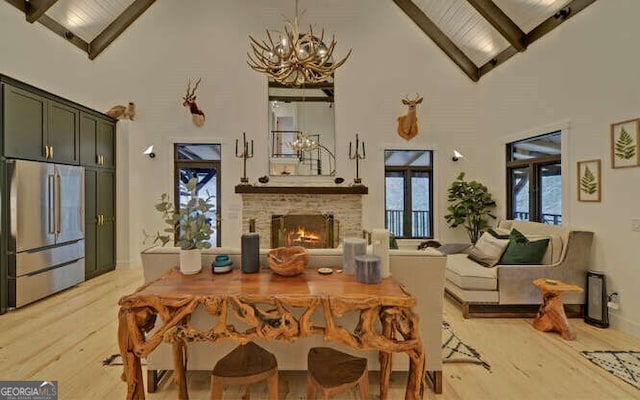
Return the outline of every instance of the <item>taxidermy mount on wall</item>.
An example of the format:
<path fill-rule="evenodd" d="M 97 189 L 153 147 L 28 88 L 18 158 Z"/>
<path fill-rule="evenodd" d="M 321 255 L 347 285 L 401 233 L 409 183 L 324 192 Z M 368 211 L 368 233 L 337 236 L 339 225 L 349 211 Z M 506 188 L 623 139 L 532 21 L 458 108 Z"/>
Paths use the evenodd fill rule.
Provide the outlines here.
<path fill-rule="evenodd" d="M 134 120 L 135 114 L 135 104 L 129 101 L 128 106 L 120 105 L 116 105 L 110 108 L 106 113 L 110 117 L 118 119 L 125 119 Z"/>
<path fill-rule="evenodd" d="M 397 131 L 400 136 L 406 140 L 410 140 L 414 138 L 418 133 L 418 129 L 416 113 L 416 106 L 422 102 L 423 98 L 416 92 L 416 98 L 411 100 L 406 96 L 401 102 L 409 108 L 407 114 L 398 117 L 398 126 Z"/>
<path fill-rule="evenodd" d="M 195 101 L 196 99 L 195 92 L 201 80 L 201 77 L 195 84 L 194 88 L 191 91 L 191 78 L 189 81 L 186 94 L 183 98 L 183 106 L 188 107 L 190 112 L 192 115 L 192 120 L 195 125 L 199 127 L 203 126 L 205 121 L 205 117 L 204 112 L 199 109 Z"/>

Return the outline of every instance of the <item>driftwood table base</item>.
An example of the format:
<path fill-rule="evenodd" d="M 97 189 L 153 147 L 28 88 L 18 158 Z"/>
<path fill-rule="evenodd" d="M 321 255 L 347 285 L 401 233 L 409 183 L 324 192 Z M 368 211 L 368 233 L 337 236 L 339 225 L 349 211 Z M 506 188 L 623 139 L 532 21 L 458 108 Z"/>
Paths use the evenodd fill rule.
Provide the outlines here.
<path fill-rule="evenodd" d="M 405 352 L 410 359 L 405 399 L 412 400 L 421 399 L 423 394 L 425 356 L 419 332 L 419 320 L 412 310 L 417 300 L 392 278 L 383 279 L 379 284 L 369 285 L 357 282 L 354 276 L 345 274 L 319 275 L 313 268 L 293 277 L 283 277 L 266 270 L 256 274 L 243 274 L 237 269 L 226 275 L 214 275 L 206 269 L 197 274 L 184 276 L 175 267 L 162 277 L 139 288 L 134 294 L 123 297 L 120 301 L 118 336 L 120 349 L 124 362 L 122 379 L 127 382 L 127 399 L 144 399 L 144 394 L 140 358 L 149 354 L 163 341 L 173 344 L 175 380 L 179 387 L 179 399 L 187 399 L 185 344 L 194 341 L 220 342 L 226 339 L 245 344 L 255 339 L 290 342 L 306 336 L 321 335 L 327 341 L 338 342 L 358 350 L 379 350 L 381 366 L 380 399 L 387 398 L 393 352 Z M 190 325 L 191 315 L 197 307 L 203 307 L 212 318 L 211 329 L 201 329 Z M 348 313 L 357 313 L 360 322 L 350 331 L 339 324 L 339 318 Z M 317 325 L 312 317 L 317 313 L 321 313 L 325 324 Z M 147 335 L 154 326 L 157 316 L 162 323 L 152 335 Z"/>
<path fill-rule="evenodd" d="M 575 285 L 568 284 L 555 280 L 541 279 L 534 280 L 533 284 L 540 289 L 542 296 L 543 302 L 533 322 L 533 326 L 537 329 L 544 332 L 553 331 L 559 332 L 563 339 L 568 340 L 575 340 L 576 336 L 575 331 L 569 322 L 565 313 L 562 298 L 562 294 L 566 292 L 582 292 L 583 289 Z"/>

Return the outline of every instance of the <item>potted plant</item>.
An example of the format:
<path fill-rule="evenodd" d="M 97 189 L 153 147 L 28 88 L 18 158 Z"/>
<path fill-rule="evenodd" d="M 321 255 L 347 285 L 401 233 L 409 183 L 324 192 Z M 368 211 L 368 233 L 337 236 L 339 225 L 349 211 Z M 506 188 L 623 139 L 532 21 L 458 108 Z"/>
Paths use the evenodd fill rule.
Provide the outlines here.
<path fill-rule="evenodd" d="M 180 256 L 180 270 L 186 274 L 193 274 L 201 271 L 201 250 L 211 248 L 210 237 L 214 230 L 212 226 L 211 219 L 208 215 L 215 212 L 215 196 L 208 193 L 206 198 L 201 198 L 196 195 L 197 178 L 192 178 L 181 187 L 189 193 L 189 200 L 180 204 L 179 210 L 176 210 L 174 202 L 170 200 L 170 196 L 164 192 L 161 196 L 160 200 L 155 206 L 156 210 L 162 213 L 162 219 L 170 226 L 164 229 L 165 235 L 158 232 L 154 235 L 144 234 L 148 238 L 153 238 L 153 243 L 160 243 L 164 246 L 170 241 L 173 235 L 177 235 L 177 241 L 181 249 Z"/>
<path fill-rule="evenodd" d="M 469 182 L 464 180 L 465 175 L 462 171 L 448 189 L 448 200 L 451 204 L 448 208 L 449 214 L 445 215 L 445 218 L 450 227 L 454 228 L 460 225 L 464 226 L 470 239 L 474 245 L 477 241 L 481 232 L 488 227 L 488 217 L 495 219 L 497 217 L 491 213 L 496 205 L 496 203 L 486 186 L 474 180 Z"/>

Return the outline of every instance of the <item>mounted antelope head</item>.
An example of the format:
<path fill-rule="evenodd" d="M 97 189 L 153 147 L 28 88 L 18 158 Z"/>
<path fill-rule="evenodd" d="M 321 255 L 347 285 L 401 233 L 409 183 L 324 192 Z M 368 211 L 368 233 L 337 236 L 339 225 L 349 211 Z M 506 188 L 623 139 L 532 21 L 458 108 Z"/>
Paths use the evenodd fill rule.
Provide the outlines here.
<path fill-rule="evenodd" d="M 183 98 L 183 106 L 188 107 L 190 112 L 192 115 L 192 120 L 195 125 L 199 127 L 203 126 L 205 121 L 205 116 L 203 112 L 198 107 L 195 101 L 196 97 L 195 92 L 201 80 L 201 78 L 197 80 L 193 89 L 191 89 L 191 78 L 189 81 L 186 94 Z"/>
<path fill-rule="evenodd" d="M 401 102 L 408 107 L 407 114 L 402 116 L 398 117 L 398 126 L 397 131 L 400 136 L 406 140 L 410 140 L 414 138 L 418 133 L 418 129 L 416 113 L 416 106 L 422 102 L 423 98 L 417 93 L 415 99 L 409 99 L 407 95 Z"/>

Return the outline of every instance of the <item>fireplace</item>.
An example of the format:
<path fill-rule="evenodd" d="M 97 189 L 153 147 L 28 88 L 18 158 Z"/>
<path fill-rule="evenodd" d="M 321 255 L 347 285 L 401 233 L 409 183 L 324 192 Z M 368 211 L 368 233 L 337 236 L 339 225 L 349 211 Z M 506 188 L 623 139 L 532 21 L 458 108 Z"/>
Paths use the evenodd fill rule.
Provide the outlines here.
<path fill-rule="evenodd" d="M 334 219 L 333 214 L 325 214 L 320 212 L 310 211 L 296 211 L 281 215 L 272 214 L 271 223 L 271 248 L 287 246 L 300 246 L 311 249 L 314 248 L 332 248 L 336 247 L 336 238 L 339 238 L 339 232 L 338 221 Z"/>

